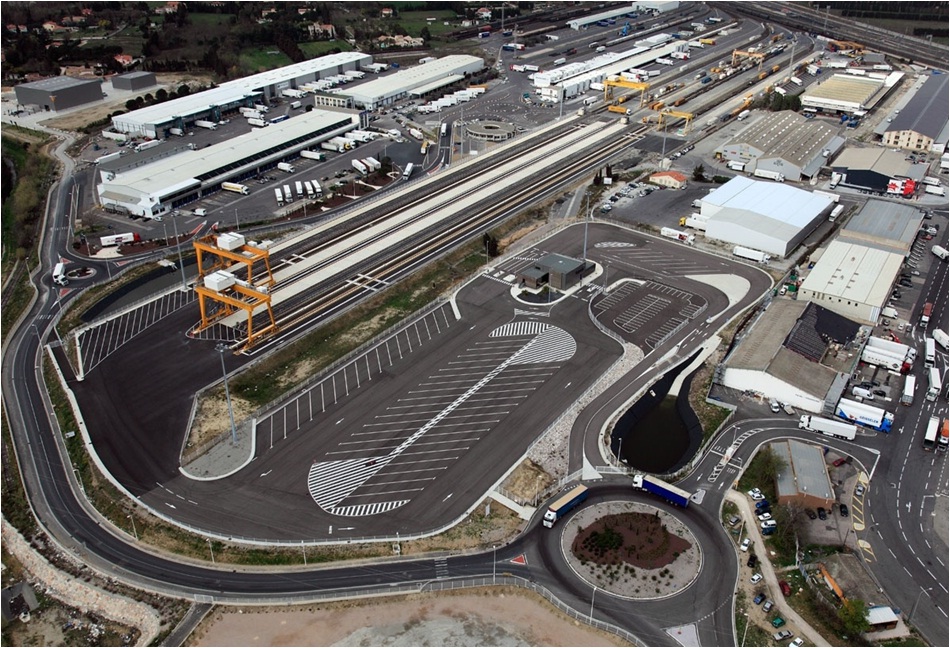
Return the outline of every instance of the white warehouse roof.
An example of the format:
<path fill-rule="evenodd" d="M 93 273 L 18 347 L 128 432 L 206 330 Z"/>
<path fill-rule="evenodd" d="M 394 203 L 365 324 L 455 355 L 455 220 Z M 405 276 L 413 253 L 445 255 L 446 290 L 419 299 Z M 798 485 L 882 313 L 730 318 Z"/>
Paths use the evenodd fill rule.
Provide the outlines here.
<path fill-rule="evenodd" d="M 342 92 L 351 97 L 357 105 L 371 109 L 390 100 L 401 97 L 412 91 L 425 86 L 441 87 L 435 83 L 450 76 L 477 72 L 485 66 L 482 58 L 468 55 L 450 55 L 416 66 L 398 71 L 394 74 L 359 84 Z"/>
<path fill-rule="evenodd" d="M 835 310 L 834 300 L 879 307 L 885 304 L 891 290 L 891 285 L 904 260 L 903 255 L 836 240 L 830 243 L 822 256 L 800 286 L 800 293 L 806 292 L 818 296 L 818 303 Z M 829 300 L 830 304 L 822 303 L 821 298 Z"/>
<path fill-rule="evenodd" d="M 289 85 L 290 81 L 311 75 L 319 78 L 322 73 L 336 74 L 340 66 L 347 64 L 362 64 L 372 62 L 372 56 L 358 52 L 342 52 L 305 61 L 223 83 L 217 87 L 140 109 L 114 117 L 112 121 L 114 129 L 119 132 L 154 135 L 155 128 L 169 123 L 179 117 L 186 119 L 196 116 L 205 116 L 215 107 L 229 107 L 242 102 L 245 98 L 259 96 L 263 88 L 284 83 Z"/>
<path fill-rule="evenodd" d="M 829 198 L 783 184 L 769 181 L 754 181 L 744 177 L 735 177 L 702 199 L 701 215 L 708 217 L 706 236 L 712 238 L 783 256 L 787 255 L 806 236 L 834 204 Z"/>

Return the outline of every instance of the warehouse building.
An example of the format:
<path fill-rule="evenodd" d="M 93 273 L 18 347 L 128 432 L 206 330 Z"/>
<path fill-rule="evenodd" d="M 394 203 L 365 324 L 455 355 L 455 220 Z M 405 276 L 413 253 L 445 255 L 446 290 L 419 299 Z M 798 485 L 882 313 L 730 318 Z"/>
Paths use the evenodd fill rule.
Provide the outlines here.
<path fill-rule="evenodd" d="M 113 76 L 111 81 L 114 89 L 134 92 L 149 88 L 157 85 L 156 73 L 143 71 L 135 71 L 127 73 Z"/>
<path fill-rule="evenodd" d="M 791 505 L 811 509 L 824 508 L 830 510 L 835 502 L 835 495 L 827 469 L 822 447 L 790 439 L 774 442 L 769 444 L 775 456 L 781 458 L 783 467 L 776 477 L 775 484 L 777 503 L 781 506 Z"/>
<path fill-rule="evenodd" d="M 672 189 L 681 189 L 685 187 L 688 181 L 688 177 L 684 174 L 677 171 L 662 171 L 650 175 L 648 179 L 651 183 Z"/>
<path fill-rule="evenodd" d="M 871 198 L 860 211 L 850 218 L 846 226 L 840 231 L 837 240 L 847 243 L 852 243 L 901 255 L 906 258 L 909 254 L 923 221 L 923 213 L 915 207 Z"/>
<path fill-rule="evenodd" d="M 829 214 L 834 205 L 830 198 L 778 183 L 754 181 L 743 177 L 736 177 L 701 199 L 700 215 L 706 222 L 706 238 L 717 240 L 758 250 L 782 257 L 787 256 Z"/>
<path fill-rule="evenodd" d="M 567 25 L 574 30 L 579 30 L 596 24 L 597 22 L 620 18 L 629 14 L 637 12 L 637 2 L 629 5 L 625 5 L 603 12 L 570 20 Z"/>
<path fill-rule="evenodd" d="M 880 147 L 868 148 L 848 147 L 831 164 L 833 172 L 841 175 L 838 184 L 865 192 L 883 195 L 888 193 L 897 196 L 912 196 L 917 184 L 925 177 L 928 167 L 926 163 L 916 163 L 906 158 L 905 154 Z"/>
<path fill-rule="evenodd" d="M 903 77 L 903 73 L 896 72 L 886 75 L 882 73 L 862 76 L 850 74 L 834 74 L 827 78 L 821 77 L 819 82 L 811 85 L 801 96 L 802 106 L 832 113 L 862 114 L 875 106 Z"/>
<path fill-rule="evenodd" d="M 934 74 L 924 77 L 925 81 L 903 108 L 900 113 L 884 122 L 886 124 L 882 139 L 886 146 L 916 151 L 941 153 L 945 151 L 948 143 L 948 116 L 947 107 L 950 103 L 950 81 L 946 74 Z"/>
<path fill-rule="evenodd" d="M 371 110 L 397 102 L 409 96 L 421 97 L 464 79 L 469 75 L 479 72 L 484 68 L 484 60 L 475 56 L 463 55 L 450 55 L 376 79 L 340 91 L 340 93 L 351 97 L 357 107 Z"/>
<path fill-rule="evenodd" d="M 839 134 L 840 130 L 837 126 L 818 120 L 809 120 L 791 110 L 768 114 L 743 130 L 731 141 L 725 144 L 717 153 L 723 160 L 740 162 L 746 165 L 745 171 L 751 173 L 757 169 L 775 171 L 784 175 L 787 180 L 796 180 L 815 177 L 823 166 L 842 149 L 846 140 Z"/>
<path fill-rule="evenodd" d="M 103 100 L 103 93 L 100 79 L 81 79 L 65 76 L 57 76 L 15 86 L 14 89 L 17 101 L 20 106 L 38 106 L 40 110 L 51 111 L 60 111 Z"/>
<path fill-rule="evenodd" d="M 844 241 L 835 240 L 828 245 L 825 251 L 799 287 L 799 299 L 811 301 L 854 321 L 869 324 L 876 324 L 889 298 L 892 286 L 904 261 L 904 255 Z"/>
<path fill-rule="evenodd" d="M 846 350 L 860 330 L 860 325 L 824 308 L 801 300 L 775 299 L 742 336 L 716 371 L 716 381 L 720 384 L 741 391 L 751 390 L 808 412 L 821 413 L 829 402 L 832 407 L 839 399 L 852 370 L 854 361 Z"/>
<path fill-rule="evenodd" d="M 169 128 L 189 128 L 198 120 L 220 121 L 226 115 L 257 102 L 267 102 L 279 96 L 282 90 L 293 89 L 316 80 L 350 71 L 372 63 L 372 56 L 358 52 L 342 52 L 312 59 L 224 83 L 212 89 L 157 104 L 114 117 L 112 121 L 113 129 L 117 132 L 152 138 L 162 137 Z"/>
<path fill-rule="evenodd" d="M 104 169 L 102 181 L 97 188 L 100 204 L 107 208 L 151 218 L 159 216 L 220 189 L 221 183 L 227 181 L 237 182 L 273 168 L 280 162 L 297 158 L 300 151 L 318 146 L 322 142 L 356 128 L 359 123 L 359 116 L 340 112 L 314 110 L 307 113 L 199 150 L 186 150 L 118 174 Z"/>

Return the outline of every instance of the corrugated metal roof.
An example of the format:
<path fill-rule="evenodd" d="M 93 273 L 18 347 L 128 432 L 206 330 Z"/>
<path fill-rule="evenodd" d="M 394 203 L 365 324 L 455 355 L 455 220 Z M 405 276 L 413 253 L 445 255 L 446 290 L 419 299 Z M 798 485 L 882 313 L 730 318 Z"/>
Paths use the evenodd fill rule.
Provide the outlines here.
<path fill-rule="evenodd" d="M 759 158 L 782 158 L 800 167 L 804 167 L 814 159 L 838 133 L 840 129 L 828 123 L 816 120 L 809 120 L 792 111 L 782 111 L 767 115 L 742 131 L 726 146 L 735 146 L 746 145 L 764 152 Z"/>
<path fill-rule="evenodd" d="M 55 76 L 33 82 L 20 84 L 14 88 L 25 88 L 46 91 L 60 91 L 67 88 L 91 84 L 100 85 L 100 79 L 82 79 L 66 76 Z"/>
<path fill-rule="evenodd" d="M 906 254 L 912 245 L 923 220 L 923 214 L 915 206 L 898 204 L 893 202 L 872 199 L 868 201 L 862 209 L 850 219 L 839 235 L 839 240 L 860 244 L 895 253 Z"/>
<path fill-rule="evenodd" d="M 403 90 L 407 92 L 431 83 L 450 75 L 467 72 L 470 67 L 485 65 L 483 59 L 468 55 L 450 55 L 419 65 L 401 70 L 391 75 L 360 84 L 353 88 L 343 90 L 343 94 L 351 96 L 359 103 L 371 104 L 385 97 L 391 96 Z"/>
<path fill-rule="evenodd" d="M 811 86 L 802 97 L 802 102 L 806 103 L 810 100 L 826 100 L 837 101 L 858 106 L 865 106 L 884 84 L 884 80 L 872 78 L 841 74 L 834 74 L 829 78 Z"/>
<path fill-rule="evenodd" d="M 829 198 L 779 183 L 754 181 L 743 177 L 735 177 L 705 197 L 702 201 L 731 210 L 739 210 L 761 216 L 765 221 L 762 226 L 772 228 L 788 225 L 799 230 L 812 222 L 820 212 L 826 209 L 832 203 Z M 712 216 L 713 219 L 727 217 L 721 213 Z M 756 227 L 750 223 L 748 227 Z"/>
<path fill-rule="evenodd" d="M 941 134 L 945 135 L 948 123 L 948 114 L 947 107 L 950 100 L 950 80 L 946 74 L 930 75 L 924 84 L 913 96 L 907 104 L 888 126 L 885 132 L 902 131 L 913 131 L 936 140 Z"/>
<path fill-rule="evenodd" d="M 917 179 L 921 179 L 928 165 L 916 165 L 908 161 L 904 152 L 896 152 L 881 147 L 869 148 L 861 148 L 851 147 L 844 150 L 835 160 L 832 166 L 837 170 L 841 169 L 845 172 L 852 170 L 870 170 L 891 177 L 905 177 Z"/>
<path fill-rule="evenodd" d="M 903 261 L 902 255 L 842 241 L 836 240 L 830 243 L 821 258 L 802 283 L 800 290 L 813 292 L 862 304 L 881 306 L 885 304 L 893 281 L 897 274 Z"/>

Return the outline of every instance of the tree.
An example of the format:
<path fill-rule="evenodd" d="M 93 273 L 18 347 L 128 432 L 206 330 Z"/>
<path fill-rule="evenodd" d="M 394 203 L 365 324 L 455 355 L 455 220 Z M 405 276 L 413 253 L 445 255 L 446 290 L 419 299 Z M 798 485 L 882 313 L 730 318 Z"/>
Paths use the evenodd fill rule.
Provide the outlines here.
<path fill-rule="evenodd" d="M 431 38 L 431 34 L 428 26 L 423 26 L 420 33 L 420 37 L 423 39 L 424 43 L 428 43 Z"/>
<path fill-rule="evenodd" d="M 760 455 L 759 462 L 761 479 L 770 483 L 775 481 L 780 473 L 787 467 L 785 460 L 774 452 L 771 447 L 766 446 L 760 450 Z"/>
<path fill-rule="evenodd" d="M 155 97 L 158 102 L 165 102 L 168 98 L 168 93 L 165 88 L 161 88 L 156 91 Z"/>
<path fill-rule="evenodd" d="M 867 619 L 867 605 L 862 599 L 847 599 L 842 604 L 837 613 L 838 618 L 849 637 L 858 637 L 869 629 L 870 625 Z"/>
<path fill-rule="evenodd" d="M 698 182 L 705 181 L 705 169 L 703 164 L 699 164 L 694 167 L 692 174 L 693 180 Z"/>

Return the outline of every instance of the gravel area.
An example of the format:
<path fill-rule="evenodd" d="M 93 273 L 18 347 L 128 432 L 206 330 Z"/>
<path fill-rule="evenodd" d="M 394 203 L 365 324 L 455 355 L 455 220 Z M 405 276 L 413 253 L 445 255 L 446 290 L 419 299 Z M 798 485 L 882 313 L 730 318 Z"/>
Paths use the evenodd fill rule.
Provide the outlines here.
<path fill-rule="evenodd" d="M 621 597 L 636 599 L 650 599 L 665 598 L 679 593 L 691 584 L 698 576 L 702 561 L 702 556 L 698 542 L 686 525 L 673 515 L 650 506 L 634 502 L 608 502 L 603 504 L 584 508 L 566 522 L 562 528 L 561 543 L 562 551 L 568 563 L 577 574 L 591 585 Z M 656 569 L 633 569 L 626 571 L 614 580 L 610 580 L 596 563 L 583 564 L 573 554 L 571 548 L 580 530 L 606 515 L 626 512 L 639 512 L 651 514 L 658 514 L 670 533 L 688 541 L 691 546 L 667 566 Z"/>

